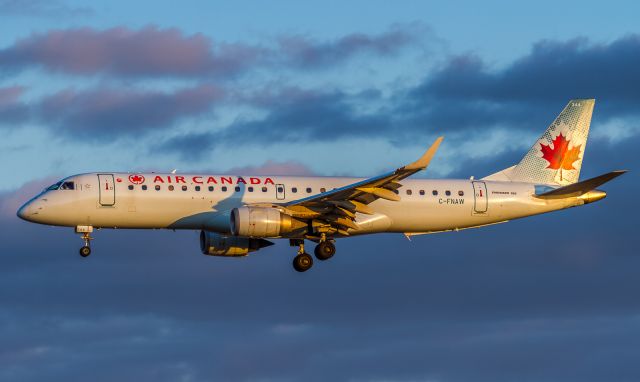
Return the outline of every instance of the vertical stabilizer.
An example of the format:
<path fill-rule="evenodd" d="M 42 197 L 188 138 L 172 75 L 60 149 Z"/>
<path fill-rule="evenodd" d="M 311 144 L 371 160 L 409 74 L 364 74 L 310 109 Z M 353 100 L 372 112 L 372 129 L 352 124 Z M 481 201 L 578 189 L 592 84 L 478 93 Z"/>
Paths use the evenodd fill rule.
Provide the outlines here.
<path fill-rule="evenodd" d="M 593 109 L 595 103 L 595 99 L 575 99 L 570 101 L 560 114 L 531 148 L 524 157 L 509 173 L 510 180 L 543 184 L 564 185 L 572 184 L 578 181 L 588 136 Z"/>

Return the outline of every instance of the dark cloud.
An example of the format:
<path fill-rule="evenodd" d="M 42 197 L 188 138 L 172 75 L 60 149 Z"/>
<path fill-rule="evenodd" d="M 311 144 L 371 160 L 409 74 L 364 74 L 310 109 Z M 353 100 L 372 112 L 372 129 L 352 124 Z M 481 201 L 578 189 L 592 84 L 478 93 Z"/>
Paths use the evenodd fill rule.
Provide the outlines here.
<path fill-rule="evenodd" d="M 493 68 L 478 57 L 471 55 L 455 56 L 438 70 L 430 74 L 423 83 L 407 92 L 404 105 L 399 109 L 408 114 L 408 121 L 413 124 L 422 123 L 454 129 L 475 129 L 499 124 L 507 124 L 519 128 L 529 128 L 542 122 L 546 118 L 549 123 L 551 116 L 541 116 L 541 111 L 553 105 L 559 108 L 572 98 L 597 98 L 597 114 L 606 119 L 639 114 L 636 106 L 640 99 L 640 94 L 632 90 L 640 85 L 640 75 L 636 69 L 640 64 L 640 35 L 630 35 L 605 44 L 597 44 L 583 38 L 564 42 L 546 41 L 535 44 L 530 53 L 501 68 Z"/>
<path fill-rule="evenodd" d="M 571 98 L 595 97 L 597 101 L 594 122 L 603 123 L 615 118 L 626 118 L 640 114 L 637 107 L 640 97 L 633 89 L 640 87 L 640 75 L 636 68 L 640 66 L 640 37 L 631 35 L 606 44 L 596 44 L 583 39 L 560 42 L 547 41 L 536 44 L 530 53 L 501 68 L 491 68 L 478 57 L 467 55 L 453 57 L 416 86 L 398 89 L 387 96 L 374 89 L 350 94 L 339 90 L 305 90 L 293 88 L 272 89 L 247 97 L 244 101 L 263 110 L 264 116 L 252 119 L 239 118 L 225 129 L 211 134 L 186 135 L 165 143 L 167 148 L 187 153 L 192 141 L 197 140 L 207 148 L 235 142 L 241 137 L 243 143 L 259 143 L 287 141 L 331 141 L 346 138 L 379 137 L 388 139 L 392 142 L 404 142 L 419 136 L 445 134 L 455 142 L 483 135 L 497 127 L 523 132 L 542 132 Z"/>
<path fill-rule="evenodd" d="M 213 109 L 215 101 L 220 99 L 222 92 L 213 86 L 202 85 L 181 89 L 171 93 L 156 91 L 144 91 L 124 89 L 99 89 L 76 91 L 71 88 L 46 97 L 40 102 L 38 116 L 42 121 L 54 126 L 58 132 L 64 132 L 78 138 L 97 137 L 118 137 L 156 128 L 166 128 L 182 118 L 199 116 Z"/>
<path fill-rule="evenodd" d="M 331 142 L 339 139 L 377 136 L 393 127 L 390 118 L 380 113 L 359 112 L 354 105 L 357 101 L 364 102 L 379 95 L 366 92 L 355 96 L 339 91 L 308 91 L 296 88 L 286 88 L 247 97 L 242 101 L 265 110 L 268 116 L 259 119 L 239 118 L 222 130 L 214 132 L 188 134 L 172 138 L 161 144 L 159 148 L 178 152 L 189 158 L 194 158 L 221 145 L 230 144 L 240 141 L 245 144 L 291 141 L 295 142 L 306 141 L 320 141 Z M 190 150 L 195 145 L 200 150 Z"/>
<path fill-rule="evenodd" d="M 24 91 L 24 87 L 16 86 L 11 87 L 0 87 L 0 126 L 5 125 L 10 125 L 22 122 L 29 118 L 30 115 L 28 106 L 19 100 Z"/>
<path fill-rule="evenodd" d="M 186 35 L 180 30 L 175 28 L 166 29 L 150 26 L 139 30 L 120 27 L 103 30 L 88 28 L 52 30 L 20 39 L 10 46 L 0 51 L 0 69 L 11 70 L 21 70 L 27 67 L 37 67 L 77 75 L 105 74 L 128 77 L 149 77 L 164 76 L 187 77 L 204 77 L 212 75 L 231 76 L 248 70 L 266 66 L 292 68 L 330 67 L 344 62 L 354 56 L 363 54 L 388 55 L 398 51 L 416 40 L 414 28 L 396 27 L 386 33 L 376 36 L 361 34 L 346 35 L 334 41 L 326 42 L 315 41 L 302 36 L 283 36 L 274 43 L 267 42 L 265 46 L 240 43 L 217 42 L 202 34 Z"/>

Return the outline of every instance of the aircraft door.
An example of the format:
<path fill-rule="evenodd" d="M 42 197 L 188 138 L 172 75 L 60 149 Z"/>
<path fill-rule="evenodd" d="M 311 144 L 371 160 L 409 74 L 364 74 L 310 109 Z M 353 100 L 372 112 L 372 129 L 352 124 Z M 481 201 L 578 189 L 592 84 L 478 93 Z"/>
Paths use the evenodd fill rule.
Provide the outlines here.
<path fill-rule="evenodd" d="M 114 178 L 113 174 L 98 174 L 99 182 L 99 202 L 101 206 L 113 206 L 115 203 L 115 189 Z"/>
<path fill-rule="evenodd" d="M 276 184 L 276 199 L 279 200 L 284 200 L 285 198 L 285 188 L 284 184 Z"/>
<path fill-rule="evenodd" d="M 472 182 L 474 191 L 474 204 L 473 215 L 482 215 L 487 213 L 488 207 L 488 200 L 486 184 L 485 182 L 477 181 Z"/>

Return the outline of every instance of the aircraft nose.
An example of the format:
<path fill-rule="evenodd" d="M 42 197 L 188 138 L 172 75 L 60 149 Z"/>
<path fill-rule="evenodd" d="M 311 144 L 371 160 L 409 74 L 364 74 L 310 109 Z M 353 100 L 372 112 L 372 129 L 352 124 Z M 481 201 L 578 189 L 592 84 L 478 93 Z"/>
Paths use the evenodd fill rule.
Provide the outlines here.
<path fill-rule="evenodd" d="M 32 205 L 32 201 L 25 203 L 22 207 L 21 206 L 17 212 L 17 216 L 24 220 L 29 221 L 29 216 L 31 215 Z"/>

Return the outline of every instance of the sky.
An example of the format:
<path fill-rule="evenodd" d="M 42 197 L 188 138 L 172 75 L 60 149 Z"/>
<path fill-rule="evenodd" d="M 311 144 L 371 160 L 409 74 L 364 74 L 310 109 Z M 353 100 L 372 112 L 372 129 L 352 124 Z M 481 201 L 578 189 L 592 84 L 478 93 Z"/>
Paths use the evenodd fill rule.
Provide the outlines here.
<path fill-rule="evenodd" d="M 349 2 L 95 1 L 0 0 L 0 161 L 4 175 L 0 183 L 0 381 L 140 381 L 452 381 L 639 381 L 637 350 L 640 346 L 639 259 L 635 217 L 640 205 L 634 192 L 640 140 L 640 35 L 637 2 L 515 2 L 353 1 Z M 15 217 L 16 209 L 45 186 L 64 176 L 92 171 L 157 171 L 371 176 L 415 160 L 437 135 L 445 135 L 444 143 L 424 177 L 481 177 L 515 164 L 571 98 L 596 98 L 590 138 L 582 168 L 583 179 L 621 168 L 631 172 L 603 187 L 609 197 L 592 205 L 480 229 L 412 238 L 389 234 L 339 240 L 337 256 L 300 275 L 290 268 L 295 249 L 283 242 L 241 259 L 210 258 L 199 253 L 197 232 L 102 230 L 96 233 L 91 258 L 81 259 L 76 252 L 82 241 L 69 229 L 30 224 Z"/>

